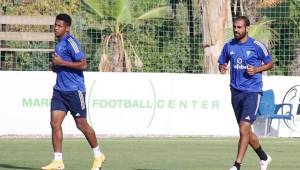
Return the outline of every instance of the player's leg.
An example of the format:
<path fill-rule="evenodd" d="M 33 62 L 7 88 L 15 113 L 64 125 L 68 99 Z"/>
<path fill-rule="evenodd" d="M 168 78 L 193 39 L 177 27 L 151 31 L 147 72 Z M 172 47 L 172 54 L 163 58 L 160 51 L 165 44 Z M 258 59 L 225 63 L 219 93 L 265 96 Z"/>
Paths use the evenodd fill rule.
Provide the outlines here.
<path fill-rule="evenodd" d="M 251 125 L 250 123 L 245 121 L 241 121 L 239 124 L 239 129 L 240 137 L 239 141 L 237 157 L 236 158 L 236 162 L 241 163 L 242 163 L 244 156 L 247 150 L 250 138 L 251 130 Z"/>
<path fill-rule="evenodd" d="M 258 93 L 250 93 L 245 97 L 243 109 L 243 114 L 241 118 L 242 120 L 247 121 L 252 125 L 252 124 L 256 119 L 256 114 L 260 101 L 260 94 Z M 265 170 L 268 168 L 267 167 L 271 161 L 271 158 L 268 159 L 268 157 L 264 151 L 262 149 L 259 142 L 258 138 L 255 133 L 252 132 L 251 126 L 250 125 L 249 134 L 249 143 L 250 145 L 255 151 L 260 158 L 261 159 L 260 164 L 260 166 L 261 170 Z"/>
<path fill-rule="evenodd" d="M 94 148 L 98 146 L 97 140 L 96 138 L 95 131 L 91 128 L 86 119 L 87 113 L 85 101 L 85 92 L 77 91 L 75 91 L 71 92 L 73 93 L 69 92 L 69 97 L 67 97 L 69 108 L 74 119 L 77 127 L 84 135 L 88 141 L 91 147 Z"/>
<path fill-rule="evenodd" d="M 259 142 L 259 140 L 255 133 L 251 132 L 250 139 L 250 144 L 252 148 L 256 153 L 258 156 L 260 160 L 259 162 L 260 170 L 267 170 L 268 167 L 272 160 L 271 156 L 266 154 L 264 150 L 262 148 Z"/>
<path fill-rule="evenodd" d="M 251 131 L 250 139 L 249 143 L 253 149 L 255 149 L 259 147 L 260 147 L 260 145 L 257 135 L 253 132 Z"/>
<path fill-rule="evenodd" d="M 74 120 L 75 118 L 76 125 L 79 130 L 83 133 L 91 147 L 92 148 L 94 148 L 98 146 L 98 143 L 96 138 L 95 131 L 91 128 L 86 119 L 86 118 L 83 117 L 77 118 L 75 116 Z"/>
<path fill-rule="evenodd" d="M 239 126 L 239 130 L 240 136 L 238 145 L 238 149 L 236 159 L 234 165 L 228 170 L 240 170 L 240 167 L 242 162 L 244 158 L 244 156 L 247 150 L 250 138 L 251 126 L 252 125 L 248 122 L 244 121 L 240 121 Z"/>
<path fill-rule="evenodd" d="M 245 154 L 251 139 L 252 132 L 251 127 L 252 123 L 255 121 L 256 117 L 255 115 L 257 110 L 257 106 L 259 102 L 259 97 L 258 93 L 245 92 L 241 92 L 232 90 L 232 105 L 234 109 L 239 126 L 240 138 L 239 140 L 238 151 L 236 159 L 234 166 L 235 166 L 237 170 L 239 170 Z"/>
<path fill-rule="evenodd" d="M 51 100 L 51 119 L 50 123 L 52 131 L 52 142 L 54 154 L 54 160 L 49 164 L 41 168 L 42 169 L 56 169 L 60 170 L 65 168 L 64 167 L 62 156 L 62 146 L 63 134 L 61 125 L 66 115 L 67 111 L 66 107 L 65 107 L 63 99 L 60 93 L 54 90 L 53 95 L 53 96 Z"/>
<path fill-rule="evenodd" d="M 235 115 L 237 122 L 239 126 L 239 130 L 241 133 L 241 127 L 240 123 L 241 117 L 243 93 L 239 91 L 232 89 L 231 90 L 231 102 Z M 242 162 L 242 159 L 237 160 L 239 156 L 239 154 L 241 150 L 240 148 L 243 143 L 242 143 L 243 141 L 240 134 L 240 137 L 238 145 L 238 150 L 237 154 L 236 159 L 233 166 L 229 169 L 232 170 L 239 170 Z"/>
<path fill-rule="evenodd" d="M 253 149 L 257 154 L 260 159 L 259 165 L 260 163 L 260 169 L 263 170 L 267 170 L 268 165 L 271 163 L 272 158 L 264 152 L 264 151 L 261 146 L 259 142 L 259 140 L 257 136 L 254 132 L 251 131 L 250 139 L 249 143 Z M 255 101 L 251 103 L 253 104 L 251 105 L 255 105 L 251 108 L 253 109 L 254 107 L 256 108 L 254 112 L 254 114 L 256 120 L 256 115 L 259 105 L 261 97 L 261 94 L 259 93 L 254 93 L 249 97 L 251 101 Z M 253 123 L 255 121 L 254 119 Z"/>
<path fill-rule="evenodd" d="M 264 151 L 261 146 L 259 142 L 259 140 L 256 134 L 252 132 L 251 131 L 250 139 L 249 143 L 253 149 L 257 154 L 259 156 L 260 160 L 262 160 L 266 161 L 268 158 L 268 156 Z"/>
<path fill-rule="evenodd" d="M 259 166 L 260 164 L 260 170 L 267 170 L 268 165 L 271 163 L 272 159 L 269 155 L 268 156 L 262 148 L 259 142 L 259 140 L 256 134 L 251 131 L 250 139 L 249 143 L 260 159 Z"/>
<path fill-rule="evenodd" d="M 91 147 L 93 151 L 94 157 L 93 165 L 92 166 L 92 170 L 97 170 L 101 169 L 102 165 L 105 160 L 105 157 L 103 153 L 102 153 L 98 144 L 95 132 L 90 126 L 87 121 L 86 118 L 82 117 L 83 118 L 75 118 L 76 125 L 79 130 L 83 133 Z"/>
<path fill-rule="evenodd" d="M 64 111 L 56 110 L 51 112 L 51 123 L 50 121 L 52 132 L 52 141 L 53 149 L 55 153 L 62 153 L 62 145 L 63 135 L 63 131 L 61 126 L 64 119 L 66 115 L 66 112 Z"/>
<path fill-rule="evenodd" d="M 102 153 L 98 144 L 95 132 L 92 127 L 88 124 L 86 117 L 86 116 L 85 93 L 84 93 L 80 91 L 76 91 L 69 100 L 69 102 L 71 113 L 74 118 L 77 128 L 83 133 L 91 147 L 93 151 L 94 157 L 93 167 L 92 170 L 99 170 L 104 162 L 105 158 L 104 154 Z"/>
<path fill-rule="evenodd" d="M 251 126 L 254 121 L 255 121 L 256 117 L 257 106 L 259 102 L 258 93 L 253 93 L 247 92 L 241 94 L 242 98 L 240 106 L 240 120 L 239 124 L 240 132 L 240 144 L 236 161 L 241 163 L 243 159 L 249 143 L 250 144 L 252 143 L 251 138 L 255 143 L 256 137 L 255 139 L 256 135 L 252 132 Z"/>
<path fill-rule="evenodd" d="M 47 165 L 42 167 L 41 169 L 45 170 L 54 169 L 60 170 L 64 169 L 64 166 L 62 156 L 62 143 L 63 135 L 61 125 L 63 121 L 66 114 L 66 112 L 57 110 L 51 112 L 51 122 L 50 122 L 52 130 L 52 142 L 54 154 L 54 159 L 51 163 Z"/>

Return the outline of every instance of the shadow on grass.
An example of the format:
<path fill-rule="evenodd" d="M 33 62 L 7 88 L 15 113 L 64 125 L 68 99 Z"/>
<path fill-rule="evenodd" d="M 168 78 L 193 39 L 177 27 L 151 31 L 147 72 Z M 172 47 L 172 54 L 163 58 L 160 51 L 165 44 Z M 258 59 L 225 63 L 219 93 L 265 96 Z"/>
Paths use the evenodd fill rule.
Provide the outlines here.
<path fill-rule="evenodd" d="M 26 167 L 18 166 L 7 164 L 0 164 L 0 168 L 12 169 L 16 169 L 29 170 L 40 170 L 38 168 Z"/>

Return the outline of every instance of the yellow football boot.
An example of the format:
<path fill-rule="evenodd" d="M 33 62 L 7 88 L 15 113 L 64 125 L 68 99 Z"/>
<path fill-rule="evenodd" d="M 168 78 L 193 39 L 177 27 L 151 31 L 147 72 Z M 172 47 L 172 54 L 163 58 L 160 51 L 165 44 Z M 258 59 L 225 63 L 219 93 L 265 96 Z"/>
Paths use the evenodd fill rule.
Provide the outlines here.
<path fill-rule="evenodd" d="M 64 165 L 63 161 L 57 161 L 53 160 L 51 163 L 45 166 L 41 167 L 42 170 L 63 170 L 64 169 Z"/>
<path fill-rule="evenodd" d="M 102 155 L 94 159 L 92 168 L 90 169 L 93 170 L 101 170 L 102 165 L 105 160 L 105 156 L 103 153 Z"/>

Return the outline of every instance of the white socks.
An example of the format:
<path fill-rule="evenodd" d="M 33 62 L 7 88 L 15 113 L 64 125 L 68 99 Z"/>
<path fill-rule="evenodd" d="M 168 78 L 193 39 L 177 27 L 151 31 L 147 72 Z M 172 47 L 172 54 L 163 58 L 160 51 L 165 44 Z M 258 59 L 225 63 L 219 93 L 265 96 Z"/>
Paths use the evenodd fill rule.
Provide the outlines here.
<path fill-rule="evenodd" d="M 102 154 L 100 149 L 98 145 L 97 147 L 93 148 L 92 147 L 93 153 L 95 158 L 101 156 Z M 62 161 L 63 160 L 62 153 L 56 152 L 54 152 L 54 160 L 57 161 Z"/>
<path fill-rule="evenodd" d="M 54 160 L 57 161 L 62 161 L 63 160 L 62 157 L 62 153 L 56 152 L 54 152 Z"/>
<path fill-rule="evenodd" d="M 98 145 L 97 147 L 93 148 L 92 147 L 93 153 L 95 158 L 101 156 L 101 154 L 102 154 L 100 149 Z"/>

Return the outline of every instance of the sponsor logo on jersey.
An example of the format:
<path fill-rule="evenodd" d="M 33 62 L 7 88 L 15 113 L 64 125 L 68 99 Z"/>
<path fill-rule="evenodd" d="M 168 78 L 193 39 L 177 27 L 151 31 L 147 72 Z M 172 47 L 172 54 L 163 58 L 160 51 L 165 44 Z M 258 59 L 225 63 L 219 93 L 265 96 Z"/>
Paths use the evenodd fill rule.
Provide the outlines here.
<path fill-rule="evenodd" d="M 240 70 L 247 69 L 247 65 L 243 65 L 243 61 L 239 56 L 236 60 L 236 63 L 238 63 L 234 65 L 234 69 Z"/>

